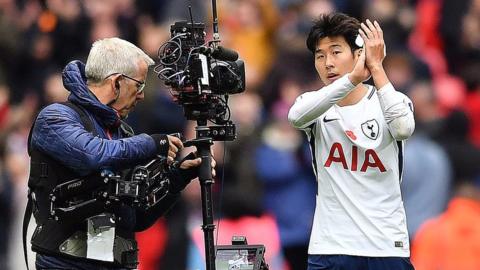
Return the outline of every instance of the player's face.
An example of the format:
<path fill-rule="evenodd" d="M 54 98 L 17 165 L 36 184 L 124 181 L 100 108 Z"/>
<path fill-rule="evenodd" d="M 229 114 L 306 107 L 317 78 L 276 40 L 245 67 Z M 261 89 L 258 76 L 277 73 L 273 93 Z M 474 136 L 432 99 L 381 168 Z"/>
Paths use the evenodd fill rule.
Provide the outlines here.
<path fill-rule="evenodd" d="M 315 55 L 315 67 L 322 81 L 325 85 L 329 85 L 347 73 L 352 71 L 357 57 L 352 52 L 350 47 L 343 36 L 336 36 L 334 37 L 326 37 L 319 40 L 317 44 Z"/>

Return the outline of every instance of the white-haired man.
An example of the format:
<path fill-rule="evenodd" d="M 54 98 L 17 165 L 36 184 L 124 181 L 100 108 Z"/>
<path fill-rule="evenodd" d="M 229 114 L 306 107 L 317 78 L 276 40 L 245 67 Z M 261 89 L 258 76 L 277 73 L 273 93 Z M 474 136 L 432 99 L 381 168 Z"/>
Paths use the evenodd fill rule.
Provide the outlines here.
<path fill-rule="evenodd" d="M 180 192 L 197 174 L 196 169 L 201 162 L 200 158 L 187 159 L 178 168 L 171 171 L 168 192 L 161 202 L 146 210 L 135 208 L 127 204 L 120 203 L 108 208 L 85 209 L 77 213 L 74 218 L 57 221 L 50 217 L 50 206 L 49 195 L 55 187 L 72 179 L 81 178 L 91 181 L 102 181 L 97 177 L 101 171 L 107 170 L 115 172 L 124 171 L 154 158 L 158 155 L 166 157 L 169 164 L 173 162 L 177 153 L 183 146 L 181 140 L 173 136 L 158 134 L 149 135 L 145 134 L 134 135 L 130 127 L 123 121 L 127 116 L 144 97 L 143 89 L 149 66 L 155 62 L 141 50 L 129 42 L 118 38 L 110 38 L 97 41 L 93 44 L 85 65 L 79 61 L 70 62 L 63 71 L 63 84 L 70 93 L 67 102 L 51 104 L 40 112 L 32 128 L 29 140 L 29 152 L 31 156 L 31 170 L 29 182 L 30 194 L 29 198 L 37 224 L 32 240 L 32 248 L 37 254 L 36 265 L 37 269 L 129 269 L 137 267 L 137 251 L 134 232 L 146 229 L 150 226 L 171 207 L 178 197 Z"/>

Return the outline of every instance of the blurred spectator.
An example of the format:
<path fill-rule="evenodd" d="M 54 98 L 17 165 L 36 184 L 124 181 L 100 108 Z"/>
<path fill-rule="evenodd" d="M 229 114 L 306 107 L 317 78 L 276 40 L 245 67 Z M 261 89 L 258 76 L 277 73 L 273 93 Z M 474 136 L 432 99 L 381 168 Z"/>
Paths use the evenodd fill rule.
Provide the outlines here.
<path fill-rule="evenodd" d="M 306 269 L 309 234 L 313 217 L 316 182 L 309 168 L 311 164 L 307 161 L 309 156 L 308 147 L 302 143 L 302 136 L 295 130 L 288 131 L 285 125 L 279 122 L 268 125 L 265 129 L 263 135 L 263 143 L 256 153 L 257 161 L 256 167 L 261 179 L 264 183 L 264 207 L 275 216 L 279 229 L 283 253 L 292 270 L 297 269 Z"/>
<path fill-rule="evenodd" d="M 413 83 L 408 92 L 415 107 L 416 130 L 406 145 L 405 152 L 403 180 L 401 184 L 404 204 L 407 216 L 407 223 L 410 239 L 413 239 L 418 229 L 426 220 L 434 217 L 443 212 L 451 195 L 450 187 L 453 181 L 453 169 L 446 152 L 438 143 L 432 140 L 432 137 L 437 136 L 441 127 L 442 120 L 434 92 L 431 85 L 426 81 Z"/>
<path fill-rule="evenodd" d="M 373 21 L 374 20 L 381 22 L 384 36 L 385 44 L 388 44 L 387 52 L 394 50 L 404 50 L 406 47 L 408 36 L 410 31 L 413 27 L 415 22 L 415 14 L 413 9 L 405 1 L 387 0 L 373 0 L 369 2 L 369 7 L 364 10 L 363 18 L 368 18 Z"/>
<path fill-rule="evenodd" d="M 33 96 L 26 96 L 22 102 L 12 108 L 8 132 L 6 136 L 5 161 L 5 170 L 7 171 L 12 188 L 11 191 L 12 212 L 11 219 L 12 229 L 8 237 L 9 246 L 8 247 L 8 263 L 12 269 L 21 269 L 25 267 L 25 262 L 23 258 L 22 242 L 22 226 L 23 216 L 27 199 L 27 185 L 29 170 L 29 157 L 27 153 L 27 139 L 29 132 L 35 113 L 38 108 L 38 100 Z M 35 257 L 29 250 L 29 263 L 31 266 Z M 32 235 L 34 227 L 30 226 L 29 234 Z"/>
<path fill-rule="evenodd" d="M 21 102 L 26 96 L 33 95 L 40 100 L 43 99 L 43 84 L 45 79 L 52 70 L 58 70 L 57 64 L 53 61 L 54 43 L 51 35 L 40 33 L 34 33 L 29 41 L 27 51 L 17 57 L 16 61 L 12 68 L 15 72 L 15 74 L 12 78 L 15 83 L 14 91 L 11 92 L 12 102 L 16 104 Z"/>
<path fill-rule="evenodd" d="M 13 196 L 13 189 L 11 181 L 8 172 L 5 167 L 5 139 L 2 135 L 0 138 L 0 214 L 2 217 L 0 220 L 0 269 L 9 269 L 7 256 L 9 251 L 9 236 L 11 232 L 11 226 L 14 207 Z"/>
<path fill-rule="evenodd" d="M 452 163 L 453 169 L 453 174 L 455 181 L 466 179 L 472 179 L 476 177 L 480 174 L 480 149 L 471 143 L 468 139 L 470 124 L 468 119 L 464 112 L 458 110 L 453 112 L 445 118 L 441 132 L 439 133 L 437 137 L 439 141 L 446 150 Z"/>
<path fill-rule="evenodd" d="M 69 92 L 63 87 L 62 76 L 60 72 L 53 72 L 46 78 L 44 86 L 45 95 L 45 103 L 48 104 L 56 102 L 63 102 L 67 100 L 67 95 L 68 97 Z"/>
<path fill-rule="evenodd" d="M 444 116 L 441 112 L 440 107 L 437 100 L 436 95 L 430 82 L 428 81 L 417 81 L 408 89 L 408 94 L 415 105 L 415 109 L 414 113 L 416 120 L 416 132 L 420 132 L 431 138 L 436 138 L 440 133 L 443 126 L 443 118 Z"/>
<path fill-rule="evenodd" d="M 456 75 L 461 75 L 480 62 L 480 1 L 476 0 L 461 1 L 449 0 L 443 0 L 442 5 L 440 24 L 440 31 L 444 44 L 444 50 L 446 59 L 448 63 L 448 67 L 450 72 Z"/>
<path fill-rule="evenodd" d="M 396 89 L 401 92 L 406 93 L 406 91 L 415 80 L 415 70 L 413 69 L 411 57 L 408 52 L 402 51 L 397 51 L 399 52 L 388 53 L 384 61 L 384 65 L 386 73 L 390 80 L 393 85 L 395 85 Z"/>
<path fill-rule="evenodd" d="M 295 48 L 289 48 L 285 46 L 280 46 L 279 56 L 272 69 L 261 88 L 263 90 L 259 93 L 262 98 L 264 107 L 267 112 L 271 112 L 276 103 L 280 100 L 281 102 L 277 104 L 284 103 L 292 104 L 301 91 L 305 91 L 309 89 L 318 89 L 322 86 L 315 69 L 312 64 L 313 62 L 313 55 L 306 50 L 306 46 L 304 41 L 305 37 L 302 37 L 302 50 Z M 282 104 L 284 107 L 289 105 Z"/>
<path fill-rule="evenodd" d="M 478 147 L 480 147 L 480 76 L 478 76 L 478 72 L 480 69 L 480 62 L 472 66 L 468 71 L 464 73 L 464 77 L 469 91 L 468 91 L 464 107 L 470 122 L 471 126 L 469 137 L 472 142 Z"/>
<path fill-rule="evenodd" d="M 414 53 L 428 65 L 432 73 L 433 77 L 444 74 L 449 70 L 443 53 L 444 45 L 439 34 L 439 25 L 441 17 L 441 7 L 442 1 L 428 0 L 418 0 L 415 8 L 416 18 L 415 26 L 412 31 L 409 38 L 408 45 L 409 49 Z"/>
<path fill-rule="evenodd" d="M 416 270 L 475 270 L 480 269 L 480 190 L 479 181 L 466 180 L 461 182 L 458 187 L 455 196 L 450 202 L 446 211 L 436 218 L 432 219 L 424 224 L 417 234 L 412 246 L 412 253 L 411 258 Z"/>
<path fill-rule="evenodd" d="M 282 51 L 291 51 L 307 53 L 305 42 L 305 37 L 308 33 L 310 29 L 310 25 L 313 20 L 317 18 L 320 14 L 332 12 L 336 10 L 333 2 L 329 0 L 310 0 L 306 1 L 286 0 L 278 1 L 277 1 L 282 9 L 282 20 L 279 21 L 276 37 L 280 53 L 276 59 L 277 63 L 280 59 L 282 61 L 296 59 L 294 58 L 289 58 L 284 54 L 282 54 Z M 276 68 L 285 64 L 276 63 L 272 68 Z M 307 69 L 310 65 L 307 64 L 302 68 L 299 71 Z"/>
<path fill-rule="evenodd" d="M 255 216 L 259 216 L 263 213 L 262 202 L 263 191 L 259 180 L 257 171 L 253 169 L 256 163 L 254 153 L 260 143 L 259 140 L 259 130 L 262 119 L 262 105 L 260 99 L 256 93 L 245 93 L 244 94 L 232 96 L 230 104 L 233 121 L 237 126 L 237 139 L 233 141 L 224 144 L 226 154 L 223 166 L 225 171 L 225 175 L 223 185 L 222 207 L 221 211 L 223 215 L 233 218 L 240 218 L 244 212 Z M 237 194 L 242 194 L 242 204 L 230 198 L 238 198 Z"/>
<path fill-rule="evenodd" d="M 403 199 L 407 217 L 407 225 L 410 239 L 413 239 L 418 229 L 425 221 L 438 215 L 445 209 L 447 203 L 450 198 L 450 185 L 452 182 L 452 169 L 447 155 L 443 149 L 434 141 L 421 131 L 417 130 L 406 145 L 405 152 L 403 180 L 401 184 Z"/>
<path fill-rule="evenodd" d="M 281 80 L 279 87 L 279 97 L 273 106 L 271 120 L 263 129 L 261 136 L 262 141 L 255 154 L 256 159 L 255 168 L 263 184 L 264 195 L 263 200 L 265 209 L 274 215 L 279 228 L 282 250 L 291 270 L 307 269 L 308 245 L 315 204 L 316 182 L 311 170 L 312 164 L 309 147 L 301 133 L 290 125 L 287 120 L 288 110 L 300 92 L 300 84 L 288 75 Z"/>
<path fill-rule="evenodd" d="M 11 110 L 9 102 L 9 96 L 10 92 L 8 86 L 4 84 L 0 81 L 0 130 L 4 130 L 0 133 L 3 133 L 7 127 L 8 123 L 10 119 L 10 110 Z"/>
<path fill-rule="evenodd" d="M 270 69 L 276 54 L 276 47 L 273 42 L 273 38 L 278 24 L 279 16 L 277 8 L 272 0 L 237 0 L 233 1 L 223 1 L 219 2 L 219 20 L 222 21 L 222 37 L 225 41 L 224 45 L 238 51 L 246 65 L 246 77 L 247 89 L 255 90 L 264 79 L 267 73 Z"/>

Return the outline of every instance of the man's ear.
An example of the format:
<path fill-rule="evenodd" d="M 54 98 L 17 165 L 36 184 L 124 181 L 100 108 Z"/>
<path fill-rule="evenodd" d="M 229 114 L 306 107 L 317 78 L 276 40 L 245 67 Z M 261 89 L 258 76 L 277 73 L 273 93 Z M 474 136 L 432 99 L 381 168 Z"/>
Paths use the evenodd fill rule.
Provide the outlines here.
<path fill-rule="evenodd" d="M 120 81 L 122 78 L 123 77 L 119 76 L 115 78 L 113 78 L 114 88 L 115 95 L 116 93 L 117 95 L 120 90 Z"/>
<path fill-rule="evenodd" d="M 361 57 L 360 56 L 362 52 L 363 48 L 357 48 L 359 49 L 355 49 L 353 52 L 355 58 Z"/>

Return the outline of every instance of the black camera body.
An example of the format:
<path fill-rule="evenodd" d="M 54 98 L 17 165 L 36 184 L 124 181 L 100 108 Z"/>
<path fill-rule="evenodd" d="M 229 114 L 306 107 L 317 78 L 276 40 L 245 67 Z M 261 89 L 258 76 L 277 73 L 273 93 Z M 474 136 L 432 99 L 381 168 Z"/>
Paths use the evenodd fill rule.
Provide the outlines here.
<path fill-rule="evenodd" d="M 215 42 L 206 43 L 205 24 L 183 21 L 179 21 L 170 26 L 171 39 L 162 45 L 159 49 L 160 64 L 155 69 L 159 78 L 172 88 L 172 94 L 176 102 L 184 107 L 185 116 L 189 120 L 209 120 L 216 124 L 229 126 L 233 125 L 229 120 L 230 116 L 227 101 L 227 95 L 242 93 L 245 89 L 245 66 L 243 60 L 238 59 L 238 55 L 235 51 L 218 46 Z"/>
<path fill-rule="evenodd" d="M 192 87 L 197 91 L 203 92 L 207 91 L 217 95 L 224 95 L 240 93 L 245 90 L 245 69 L 243 60 L 238 60 L 238 55 L 235 51 L 224 48 L 220 46 L 214 47 L 212 42 L 206 47 L 205 36 L 206 38 L 205 25 L 202 23 L 195 23 L 184 21 L 174 22 L 170 29 L 171 35 L 171 40 L 162 46 L 163 50 L 160 53 L 160 61 L 163 66 L 171 69 L 165 70 L 166 84 L 178 89 Z"/>

